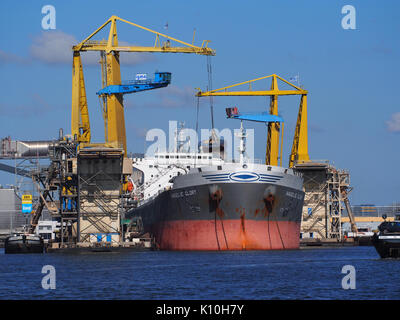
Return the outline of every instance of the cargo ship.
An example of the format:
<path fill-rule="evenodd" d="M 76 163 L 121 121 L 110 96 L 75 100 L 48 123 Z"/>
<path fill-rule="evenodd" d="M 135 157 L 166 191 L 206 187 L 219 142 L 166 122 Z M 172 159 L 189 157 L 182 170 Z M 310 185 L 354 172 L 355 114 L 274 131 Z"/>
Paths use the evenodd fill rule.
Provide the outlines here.
<path fill-rule="evenodd" d="M 258 250 L 295 249 L 299 248 L 300 225 L 304 198 L 302 175 L 288 168 L 265 165 L 245 158 L 245 144 L 241 143 L 240 161 L 225 161 L 221 154 L 202 150 L 198 152 L 189 152 L 178 147 L 172 152 L 156 152 L 153 156 L 133 159 L 134 176 L 133 183 L 133 196 L 138 205 L 126 213 L 126 218 L 141 220 L 143 231 L 152 235 L 158 248 L 162 250 Z M 242 126 L 241 136 L 242 142 L 245 136 L 245 131 Z"/>

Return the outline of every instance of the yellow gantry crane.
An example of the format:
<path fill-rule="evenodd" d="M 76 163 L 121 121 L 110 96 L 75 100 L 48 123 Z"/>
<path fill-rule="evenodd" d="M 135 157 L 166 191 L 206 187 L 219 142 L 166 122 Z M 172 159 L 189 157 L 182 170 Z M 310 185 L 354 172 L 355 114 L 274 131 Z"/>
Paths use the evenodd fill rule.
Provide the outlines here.
<path fill-rule="evenodd" d="M 200 91 L 195 95 L 199 97 L 212 96 L 270 96 L 270 114 L 274 115 L 278 115 L 278 96 L 293 95 L 300 95 L 301 98 L 294 138 L 288 166 L 292 168 L 295 162 L 301 162 L 309 161 L 308 148 L 307 121 L 307 91 L 296 86 L 275 74 L 271 75 L 262 77 L 206 92 Z M 280 157 L 280 166 L 282 161 L 282 155 L 279 155 L 280 138 L 282 140 L 283 128 L 279 122 L 270 122 L 268 125 L 268 130 L 266 154 L 266 164 L 277 166 Z M 263 80 L 270 78 L 272 79 L 270 90 L 252 90 L 252 84 L 257 81 Z M 289 85 L 293 89 L 287 90 L 280 90 L 278 87 L 278 79 Z M 231 91 L 231 89 L 242 85 L 249 85 L 248 90 L 240 91 Z"/>
<path fill-rule="evenodd" d="M 72 96 L 71 132 L 76 141 L 82 145 L 89 144 L 91 137 L 89 117 L 83 72 L 81 57 L 81 52 L 88 51 L 99 51 L 101 55 L 102 71 L 102 86 L 121 85 L 121 76 L 120 69 L 119 52 L 151 52 L 174 53 L 193 53 L 201 55 L 215 55 L 215 51 L 208 47 L 209 40 L 203 40 L 201 47 L 187 43 L 120 18 L 116 16 L 111 16 L 107 21 L 78 45 L 73 46 Z M 113 147 L 123 148 L 125 152 L 125 157 L 127 154 L 125 125 L 123 103 L 123 97 L 121 93 L 111 93 L 103 97 L 103 115 L 105 127 L 105 145 Z M 118 43 L 117 26 L 117 21 L 120 21 L 156 35 L 154 46 L 120 46 Z M 110 24 L 109 36 L 107 40 L 97 41 L 91 40 L 95 35 Z M 171 41 L 184 45 L 180 47 L 171 46 Z M 167 39 L 162 44 L 160 38 Z"/>

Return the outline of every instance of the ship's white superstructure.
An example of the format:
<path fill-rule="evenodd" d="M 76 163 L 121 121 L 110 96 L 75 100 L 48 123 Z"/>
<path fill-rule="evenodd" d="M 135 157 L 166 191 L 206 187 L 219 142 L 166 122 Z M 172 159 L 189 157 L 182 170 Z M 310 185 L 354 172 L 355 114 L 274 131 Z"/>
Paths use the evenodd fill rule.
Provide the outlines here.
<path fill-rule="evenodd" d="M 225 162 L 220 158 L 216 157 L 211 153 L 169 152 L 157 152 L 153 157 L 133 158 L 133 169 L 137 172 L 134 184 L 135 188 L 134 193 L 138 201 L 141 202 L 145 201 L 158 195 L 159 193 L 172 187 L 173 183 L 173 178 L 179 175 L 183 175 L 188 173 L 190 169 L 208 166 L 214 166 L 221 165 Z"/>

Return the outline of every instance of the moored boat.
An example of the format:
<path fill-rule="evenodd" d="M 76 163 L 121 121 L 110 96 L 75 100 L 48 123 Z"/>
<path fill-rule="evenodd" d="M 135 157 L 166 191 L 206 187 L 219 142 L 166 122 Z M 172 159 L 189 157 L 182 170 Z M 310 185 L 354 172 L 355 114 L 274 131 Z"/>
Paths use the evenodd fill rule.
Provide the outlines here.
<path fill-rule="evenodd" d="M 379 231 L 372 236 L 372 242 L 374 246 L 381 258 L 400 258 L 400 214 L 396 214 L 394 221 L 386 221 L 386 216 L 383 217 L 385 221 L 380 224 L 378 228 Z"/>
<path fill-rule="evenodd" d="M 15 234 L 8 236 L 5 240 L 4 246 L 6 254 L 27 253 L 44 253 L 44 244 L 43 239 L 39 235 L 31 234 Z"/>
<path fill-rule="evenodd" d="M 140 218 L 144 230 L 153 236 L 158 247 L 165 250 L 258 250 L 295 249 L 299 248 L 300 225 L 304 198 L 303 180 L 300 174 L 291 169 L 252 162 L 245 158 L 243 149 L 241 160 L 237 162 L 229 162 L 208 152 L 186 152 L 178 149 L 173 152 L 158 152 L 151 157 L 133 159 L 134 170 L 141 173 L 134 183 L 134 197 L 137 202 L 137 207 L 127 212 L 126 218 Z"/>

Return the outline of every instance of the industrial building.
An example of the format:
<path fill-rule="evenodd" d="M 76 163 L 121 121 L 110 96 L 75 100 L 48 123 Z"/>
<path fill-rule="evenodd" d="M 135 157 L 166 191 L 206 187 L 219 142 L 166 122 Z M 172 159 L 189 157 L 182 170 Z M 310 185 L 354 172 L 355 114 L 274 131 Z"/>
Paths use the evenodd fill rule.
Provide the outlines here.
<path fill-rule="evenodd" d="M 24 216 L 21 212 L 21 200 L 17 196 L 14 189 L 10 188 L 4 188 L 0 187 L 0 237 L 4 237 L 10 233 L 15 230 L 21 229 L 27 222 L 28 217 Z"/>

